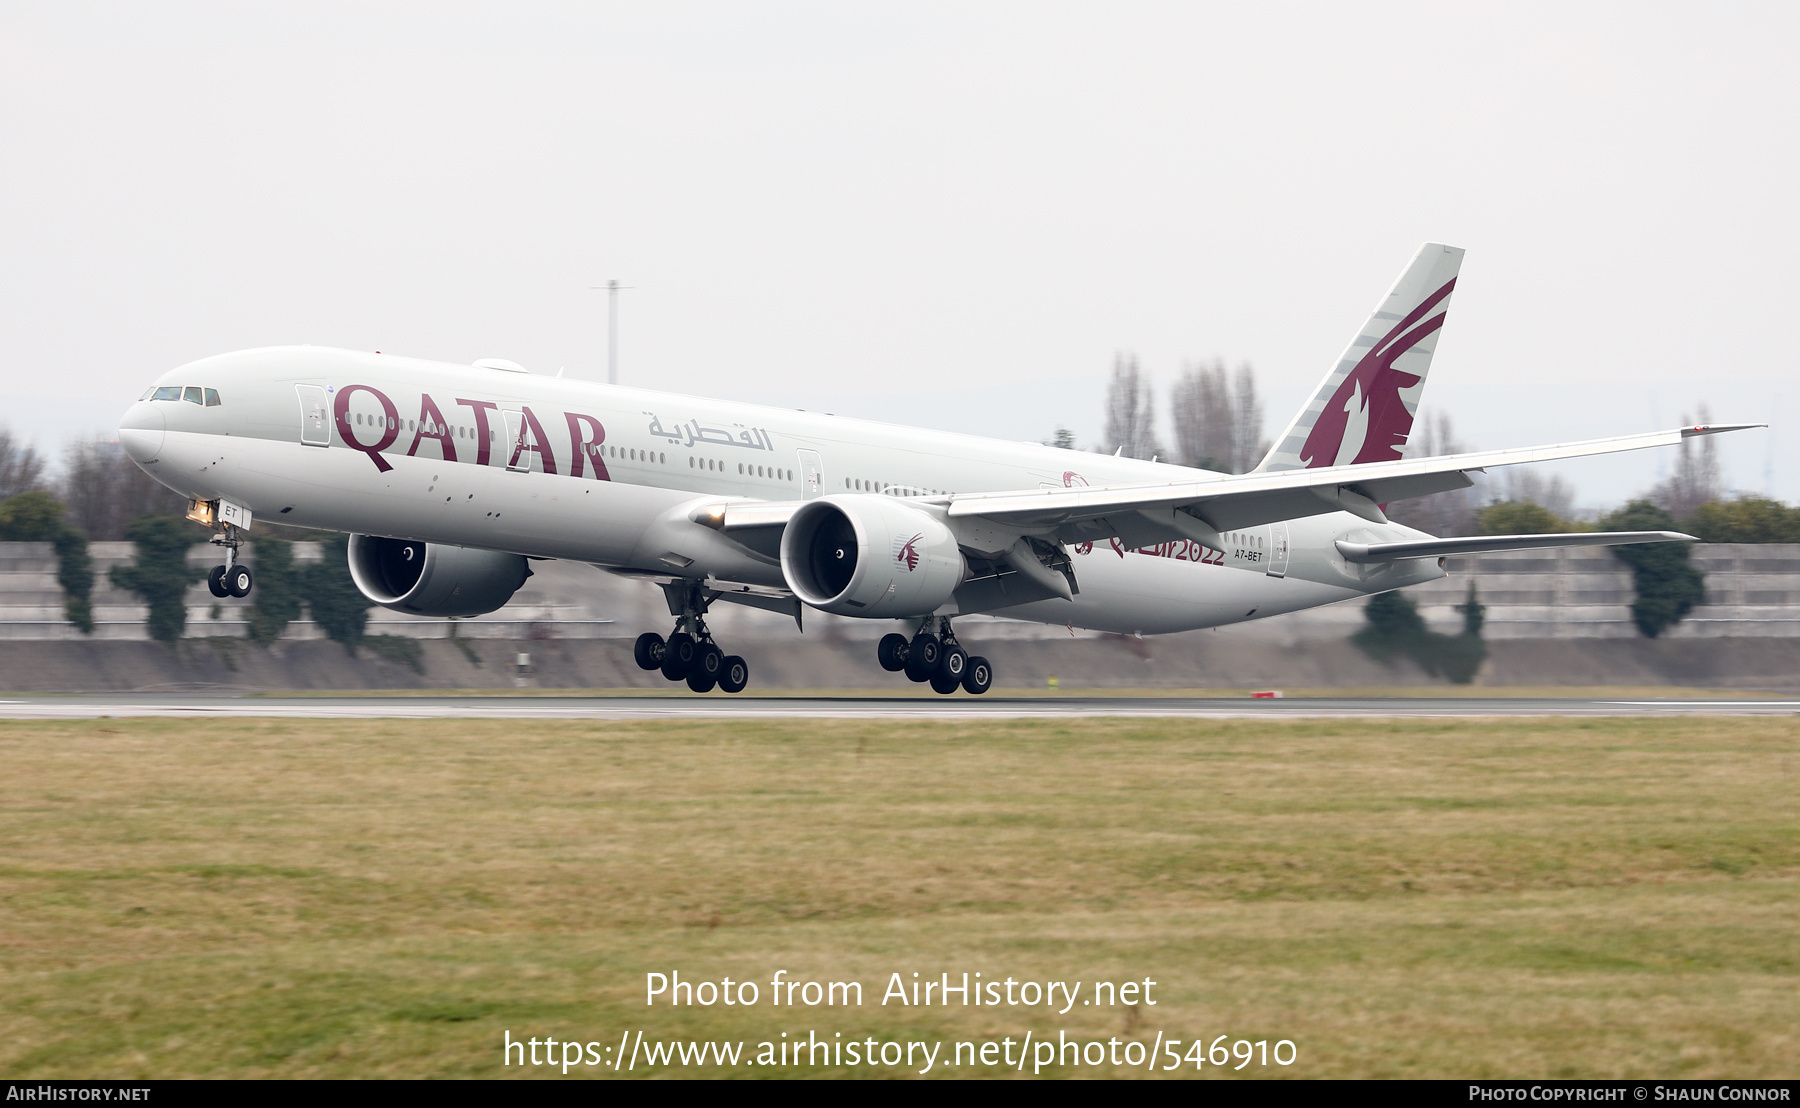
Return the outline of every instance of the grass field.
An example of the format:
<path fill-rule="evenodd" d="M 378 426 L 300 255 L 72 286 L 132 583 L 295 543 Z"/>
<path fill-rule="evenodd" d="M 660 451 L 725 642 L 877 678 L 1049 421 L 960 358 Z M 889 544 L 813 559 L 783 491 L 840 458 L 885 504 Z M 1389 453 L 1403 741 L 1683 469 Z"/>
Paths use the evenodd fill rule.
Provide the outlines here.
<path fill-rule="evenodd" d="M 0 1077 L 503 1075 L 501 1035 L 582 1041 L 798 1037 L 960 1040 L 1036 1037 L 1293 1040 L 1298 1060 L 1279 1076 L 1794 1076 L 1800 1042 L 1800 719 L 1745 719 L 1417 721 L 715 722 L 702 725 L 561 722 L 129 721 L 0 724 Z M 1156 979 L 1154 1007 L 880 1007 L 890 973 L 1040 980 Z M 757 1007 L 645 1007 L 645 973 L 762 982 Z M 861 981 L 863 1008 L 773 1009 L 766 984 L 777 969 L 796 979 Z M 777 1070 L 638 1066 L 635 1072 L 770 1075 Z M 1054 1072 L 1083 1077 L 1113 1072 L 1086 1064 Z"/>

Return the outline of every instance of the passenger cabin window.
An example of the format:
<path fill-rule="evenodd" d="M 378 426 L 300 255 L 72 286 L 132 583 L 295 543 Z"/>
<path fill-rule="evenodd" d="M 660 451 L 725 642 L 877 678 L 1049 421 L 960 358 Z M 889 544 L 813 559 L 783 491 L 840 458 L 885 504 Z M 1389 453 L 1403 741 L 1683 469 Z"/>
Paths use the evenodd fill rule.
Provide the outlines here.
<path fill-rule="evenodd" d="M 156 388 L 150 399 L 154 401 L 177 401 L 182 399 L 183 388 L 176 386 L 164 386 Z"/>
<path fill-rule="evenodd" d="M 205 406 L 221 406 L 221 400 L 218 391 L 212 388 L 207 388 L 204 390 L 205 400 Z"/>
<path fill-rule="evenodd" d="M 188 402 L 198 405 L 204 405 L 204 397 L 202 388 L 198 387 L 190 386 L 185 388 L 184 399 Z"/>

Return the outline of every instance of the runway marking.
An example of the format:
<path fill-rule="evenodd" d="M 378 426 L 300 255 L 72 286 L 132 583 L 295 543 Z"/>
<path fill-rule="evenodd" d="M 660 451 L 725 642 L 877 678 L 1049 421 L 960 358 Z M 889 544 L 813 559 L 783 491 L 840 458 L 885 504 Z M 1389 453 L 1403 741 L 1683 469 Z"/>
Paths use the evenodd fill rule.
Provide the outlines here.
<path fill-rule="evenodd" d="M 1650 706 L 1673 707 L 1704 706 L 1720 702 L 1707 700 L 1675 701 L 1622 700 L 1618 701 L 1604 702 L 1627 706 Z M 1770 701 L 1726 701 L 1731 704 L 1754 704 L 1770 708 L 1791 709 L 1800 709 L 1800 701 Z"/>
<path fill-rule="evenodd" d="M 817 698 L 722 700 L 686 698 L 560 698 L 534 701 L 504 698 L 379 698 L 257 699 L 222 698 L 113 700 L 101 697 L 49 697 L 41 699 L 0 701 L 0 719 L 178 718 L 503 719 L 562 718 L 570 719 L 877 718 L 948 721 L 1112 717 L 1236 719 L 1399 718 L 1510 718 L 1564 716 L 1751 715 L 1791 713 L 1800 708 L 1800 700 L 1567 700 L 1326 698 L 1273 700 L 1073 697 L 1063 700 L 1020 699 L 927 701 L 899 698 Z"/>

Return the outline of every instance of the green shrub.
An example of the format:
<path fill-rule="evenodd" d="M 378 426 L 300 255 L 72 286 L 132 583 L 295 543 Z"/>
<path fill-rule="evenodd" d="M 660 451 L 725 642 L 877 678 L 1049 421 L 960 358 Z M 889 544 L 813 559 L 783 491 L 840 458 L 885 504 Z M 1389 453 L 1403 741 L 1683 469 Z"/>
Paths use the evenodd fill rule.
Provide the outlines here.
<path fill-rule="evenodd" d="M 1427 633 L 1424 623 L 1412 602 L 1399 591 L 1378 594 L 1371 598 L 1365 609 L 1366 628 L 1358 634 L 1357 642 L 1371 655 L 1385 661 L 1396 653 L 1409 653 L 1408 647 Z"/>
<path fill-rule="evenodd" d="M 1464 617 L 1464 635 L 1479 638 L 1485 619 L 1485 606 L 1479 602 L 1476 583 L 1470 580 L 1465 603 L 1455 607 Z"/>
<path fill-rule="evenodd" d="M 256 563 L 254 573 L 253 604 L 249 611 L 249 638 L 265 644 L 275 642 L 291 621 L 300 616 L 300 580 L 292 561 L 292 544 L 283 540 L 265 537 L 255 540 Z"/>
<path fill-rule="evenodd" d="M 1526 500 L 1494 503 L 1480 510 L 1476 516 L 1478 534 L 1485 535 L 1542 534 L 1579 532 L 1593 530 L 1591 525 L 1561 518 L 1535 502 Z"/>
<path fill-rule="evenodd" d="M 58 556 L 58 580 L 64 594 L 66 618 L 84 633 L 91 633 L 94 626 L 90 604 L 93 576 L 86 536 L 68 524 L 64 518 L 65 506 L 44 491 L 33 491 L 15 495 L 0 502 L 0 541 L 50 541 Z"/>
<path fill-rule="evenodd" d="M 1692 517 L 1683 524 L 1683 529 L 1706 542 L 1727 543 L 1785 543 L 1800 542 L 1800 507 L 1789 507 L 1781 502 L 1763 496 L 1745 495 L 1731 502 L 1710 501 L 1700 506 Z"/>
<path fill-rule="evenodd" d="M 353 655 L 365 632 L 370 603 L 356 587 L 348 569 L 348 535 L 338 535 L 322 541 L 323 558 L 320 563 L 306 566 L 299 576 L 313 619 L 329 638 L 342 644 Z"/>
<path fill-rule="evenodd" d="M 64 528 L 64 506 L 46 491 L 31 491 L 14 495 L 0 501 L 0 541 L 17 541 L 21 542 L 50 541 Z"/>
<path fill-rule="evenodd" d="M 205 578 L 208 570 L 188 567 L 186 557 L 189 549 L 205 535 L 192 523 L 180 517 L 159 514 L 140 516 L 127 527 L 125 534 L 137 547 L 136 565 L 113 567 L 110 578 L 116 586 L 140 596 L 149 608 L 147 627 L 152 638 L 169 643 L 177 642 L 184 632 L 186 616 L 185 594 L 189 586 Z"/>
<path fill-rule="evenodd" d="M 1612 546 L 1613 555 L 1632 567 L 1636 597 L 1632 606 L 1633 621 L 1645 636 L 1652 639 L 1687 615 L 1694 606 L 1704 601 L 1704 574 L 1689 563 L 1690 542 L 1667 542 Z M 1645 500 L 1635 500 L 1602 520 L 1603 529 L 1624 531 L 1677 530 L 1676 523 L 1671 513 Z"/>
<path fill-rule="evenodd" d="M 64 592 L 66 618 L 85 634 L 92 634 L 94 623 L 90 601 L 94 577 L 87 538 L 80 532 L 66 526 L 53 540 L 59 561 L 58 581 Z"/>
<path fill-rule="evenodd" d="M 362 645 L 381 657 L 408 666 L 420 675 L 424 673 L 422 646 L 418 640 L 410 637 L 381 634 L 364 636 L 360 641 Z"/>
<path fill-rule="evenodd" d="M 1379 594 L 1371 598 L 1365 609 L 1366 626 L 1352 637 L 1352 641 L 1370 657 L 1385 663 L 1397 656 L 1409 657 L 1427 673 L 1439 675 L 1456 684 L 1471 683 L 1486 657 L 1485 644 L 1479 633 L 1483 620 L 1484 607 L 1478 603 L 1472 582 L 1466 604 L 1457 607 L 1464 613 L 1464 632 L 1453 637 L 1428 631 L 1413 602 L 1398 591 Z"/>

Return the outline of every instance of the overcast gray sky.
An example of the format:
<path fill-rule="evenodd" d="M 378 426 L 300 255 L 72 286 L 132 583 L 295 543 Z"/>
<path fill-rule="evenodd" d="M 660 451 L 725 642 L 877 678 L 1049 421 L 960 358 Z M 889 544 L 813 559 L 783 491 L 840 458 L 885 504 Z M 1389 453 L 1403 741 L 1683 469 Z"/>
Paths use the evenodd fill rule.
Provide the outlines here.
<path fill-rule="evenodd" d="M 454 360 L 507 356 L 541 372 L 604 378 L 604 280 L 624 281 L 621 357 L 625 382 L 1017 438 L 1046 439 L 1060 422 L 1092 444 L 1114 352 L 1133 350 L 1166 389 L 1185 359 L 1223 357 L 1258 367 L 1272 435 L 1306 396 L 1421 241 L 1439 239 L 1470 251 L 1425 397 L 1473 447 L 1519 445 L 1667 427 L 1704 400 L 1717 420 L 1775 421 L 1775 431 L 1735 435 L 1723 452 L 1731 485 L 1800 502 L 1800 446 L 1780 431 L 1800 413 L 1796 352 L 1796 133 L 1800 6 L 1790 4 L 543 4 L 36 4 L 0 5 L 0 334 L 10 426 L 51 450 L 82 429 L 105 431 L 151 377 L 188 360 L 237 348 L 304 341 Z M 1650 485 L 1667 460 L 1642 454 L 1563 465 L 1585 504 L 1615 502 Z"/>

